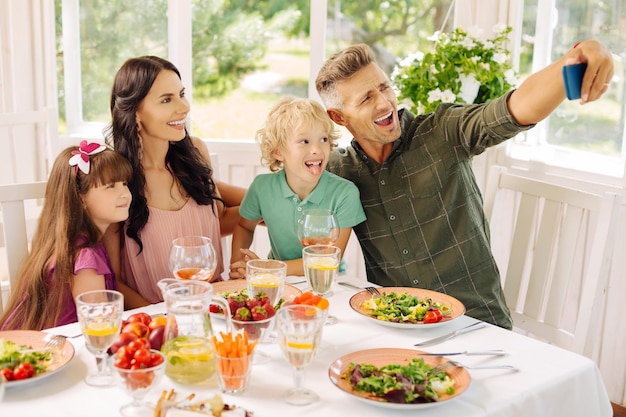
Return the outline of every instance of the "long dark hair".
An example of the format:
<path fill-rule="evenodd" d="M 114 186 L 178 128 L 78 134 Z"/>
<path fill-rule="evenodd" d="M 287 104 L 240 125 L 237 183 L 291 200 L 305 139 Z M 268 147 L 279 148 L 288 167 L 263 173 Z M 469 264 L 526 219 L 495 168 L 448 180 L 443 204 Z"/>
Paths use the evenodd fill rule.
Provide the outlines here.
<path fill-rule="evenodd" d="M 112 89 L 110 104 L 112 122 L 105 132 L 108 143 L 118 152 L 130 161 L 133 169 L 133 175 L 129 185 L 133 197 L 126 229 L 126 234 L 138 243 L 140 253 L 144 248 L 139 234 L 148 221 L 149 213 L 145 191 L 146 182 L 141 159 L 141 141 L 136 122 L 136 111 L 148 93 L 159 73 L 164 70 L 172 70 L 181 79 L 179 70 L 167 60 L 154 56 L 142 56 L 127 60 L 117 72 Z M 187 130 L 185 138 L 177 142 L 170 142 L 168 151 L 165 158 L 166 167 L 188 195 L 201 205 L 212 205 L 215 200 L 221 200 L 217 195 L 216 187 L 212 177 L 212 171 L 197 148 L 193 144 Z"/>
<path fill-rule="evenodd" d="M 82 198 L 93 187 L 116 182 L 127 182 L 131 176 L 131 167 L 127 160 L 112 150 L 108 149 L 90 156 L 90 170 L 88 175 L 68 164 L 72 154 L 79 147 L 73 146 L 62 151 L 55 160 L 47 182 L 44 202 L 36 231 L 32 240 L 32 249 L 23 263 L 4 314 L 0 319 L 0 329 L 23 329 L 38 330 L 56 326 L 59 318 L 65 307 L 71 300 L 66 297 L 68 286 L 71 290 L 71 278 L 74 273 L 74 266 L 77 255 L 82 248 L 94 246 L 101 239 L 102 234 L 90 217 L 82 202 Z M 51 282 L 49 280 L 49 270 L 54 263 L 54 269 Z"/>

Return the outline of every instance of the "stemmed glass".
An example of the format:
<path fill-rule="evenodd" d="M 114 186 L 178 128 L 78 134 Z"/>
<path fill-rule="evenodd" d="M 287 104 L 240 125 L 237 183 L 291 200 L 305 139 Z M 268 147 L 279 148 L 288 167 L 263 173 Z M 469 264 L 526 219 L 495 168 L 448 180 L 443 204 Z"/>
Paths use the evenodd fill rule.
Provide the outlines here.
<path fill-rule="evenodd" d="M 287 266 L 285 262 L 269 259 L 253 259 L 246 262 L 246 285 L 249 298 L 259 298 L 263 295 L 267 296 L 270 304 L 275 307 L 280 299 L 283 292 L 286 276 Z M 271 339 L 269 336 L 273 329 L 274 325 L 275 316 L 265 320 L 245 322 L 243 326 L 247 331 L 251 338 L 257 337 L 260 343 L 265 344 L 271 343 Z M 258 364 L 262 364 L 268 362 L 271 358 L 264 352 L 256 349 L 253 359 L 253 363 Z M 232 320 L 236 328 L 239 324 L 236 320 Z"/>
<path fill-rule="evenodd" d="M 87 349 L 97 358 L 97 373 L 88 375 L 85 380 L 88 385 L 95 386 L 110 386 L 114 384 L 114 378 L 107 360 L 107 350 L 114 342 L 120 331 L 124 307 L 123 296 L 120 292 L 111 290 L 96 290 L 79 294 L 75 299 L 78 318 Z"/>
<path fill-rule="evenodd" d="M 303 248 L 302 253 L 303 264 L 306 280 L 312 291 L 316 294 L 326 298 L 332 295 L 331 287 L 336 278 L 338 271 L 341 258 L 341 251 L 337 246 L 321 245 L 312 245 Z M 337 318 L 328 314 L 326 318 L 325 324 L 330 325 L 337 323 Z"/>
<path fill-rule="evenodd" d="M 210 238 L 202 236 L 184 236 L 173 240 L 172 243 L 169 258 L 169 267 L 176 278 L 187 280 L 194 280 L 211 281 L 215 272 L 217 264 L 217 258 L 216 253 Z"/>
<path fill-rule="evenodd" d="M 296 405 L 307 405 L 319 400 L 319 396 L 314 392 L 304 387 L 304 369 L 313 359 L 320 343 L 324 321 L 324 312 L 317 307 L 301 304 L 290 304 L 281 306 L 277 313 L 277 323 L 281 347 L 284 354 L 293 368 L 294 388 L 289 390 L 283 395 L 283 399 L 289 404 Z"/>
<path fill-rule="evenodd" d="M 310 209 L 304 210 L 302 215 L 298 222 L 298 236 L 303 246 L 315 245 L 319 244 L 328 245 L 334 245 L 338 239 L 340 231 L 336 217 L 330 209 Z"/>

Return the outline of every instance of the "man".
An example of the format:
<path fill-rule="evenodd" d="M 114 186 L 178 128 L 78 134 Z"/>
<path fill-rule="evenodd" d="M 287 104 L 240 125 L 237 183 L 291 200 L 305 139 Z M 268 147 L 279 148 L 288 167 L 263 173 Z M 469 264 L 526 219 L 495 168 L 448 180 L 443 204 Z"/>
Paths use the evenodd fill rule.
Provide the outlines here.
<path fill-rule="evenodd" d="M 352 46 L 330 57 L 321 68 L 316 81 L 316 87 L 332 120 L 348 129 L 354 137 L 350 147 L 333 151 L 327 169 L 354 182 L 359 189 L 367 220 L 354 228 L 363 250 L 369 281 L 385 286 L 405 286 L 426 288 L 452 295 L 463 302 L 470 316 L 510 329 L 513 323 L 502 292 L 498 268 L 491 253 L 488 223 L 482 208 L 482 198 L 471 168 L 472 157 L 530 127 L 548 116 L 566 98 L 562 74 L 562 66 L 582 62 L 588 63 L 582 85 L 581 104 L 597 100 L 606 90 L 614 72 L 610 50 L 597 41 L 584 41 L 577 44 L 560 59 L 529 77 L 515 90 L 487 104 L 471 105 L 442 104 L 434 113 L 415 117 L 407 111 L 398 111 L 396 97 L 390 81 L 374 60 L 371 50 L 364 44 Z"/>

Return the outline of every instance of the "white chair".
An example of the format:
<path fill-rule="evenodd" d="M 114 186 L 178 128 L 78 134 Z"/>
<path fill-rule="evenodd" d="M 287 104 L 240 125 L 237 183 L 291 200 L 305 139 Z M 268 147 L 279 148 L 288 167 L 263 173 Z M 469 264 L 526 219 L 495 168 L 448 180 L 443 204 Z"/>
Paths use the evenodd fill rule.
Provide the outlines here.
<path fill-rule="evenodd" d="M 30 240 L 36 225 L 36 220 L 39 215 L 38 201 L 27 201 L 43 199 L 45 194 L 46 182 L 37 182 L 24 184 L 0 185 L 0 202 L 1 236 L 0 247 L 4 248 L 8 277 L 6 281 L 0 280 L 0 314 L 3 310 L 2 292 L 7 297 L 16 280 L 22 263 L 28 253 Z"/>
<path fill-rule="evenodd" d="M 503 276 L 504 294 L 514 319 L 514 329 L 522 331 L 561 347 L 581 354 L 585 354 L 585 344 L 590 327 L 603 304 L 612 256 L 621 196 L 607 192 L 601 195 L 507 173 L 506 168 L 495 166 L 490 169 L 485 193 L 484 208 L 492 229 L 492 248 L 499 249 L 501 244 L 510 245 L 507 264 L 499 266 Z M 493 242 L 494 235 L 505 242 Z M 502 220 L 503 216 L 512 221 Z"/>

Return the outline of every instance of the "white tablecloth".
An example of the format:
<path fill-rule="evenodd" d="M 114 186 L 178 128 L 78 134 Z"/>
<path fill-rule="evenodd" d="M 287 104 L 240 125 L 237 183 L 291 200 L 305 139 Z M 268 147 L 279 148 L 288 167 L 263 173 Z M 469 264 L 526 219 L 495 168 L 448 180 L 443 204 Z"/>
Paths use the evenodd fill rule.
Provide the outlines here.
<path fill-rule="evenodd" d="M 476 416 L 529 417 L 545 416 L 596 417 L 612 417 L 612 410 L 598 367 L 587 358 L 497 327 L 489 325 L 484 328 L 423 349 L 432 352 L 448 352 L 475 349 L 503 349 L 510 353 L 505 357 L 471 356 L 454 356 L 455 360 L 468 365 L 493 364 L 511 364 L 520 368 L 519 372 L 496 370 L 469 370 L 471 381 L 469 388 L 457 398 L 419 411 L 420 415 L 426 417 Z M 293 385 L 291 369 L 277 344 L 263 344 L 258 347 L 271 356 L 269 364 L 254 365 L 250 385 L 246 391 L 236 396 L 223 395 L 226 403 L 239 405 L 254 412 L 255 417 L 304 416 L 344 417 L 349 415 L 390 417 L 417 413 L 385 409 L 356 400 L 333 385 L 328 376 L 329 365 L 338 358 L 348 353 L 365 349 L 386 347 L 411 348 L 414 343 L 446 333 L 474 322 L 472 318 L 464 316 L 446 325 L 433 328 L 408 330 L 385 327 L 360 316 L 349 307 L 348 299 L 357 291 L 335 284 L 334 294 L 330 299 L 330 313 L 339 318 L 338 324 L 324 327 L 323 341 L 316 357 L 306 370 L 305 385 L 318 393 L 322 401 L 305 407 L 287 405 L 281 399 L 281 394 Z M 8 389 L 0 406 L 0 416 L 46 416 L 109 417 L 119 415 L 119 407 L 131 400 L 118 387 L 96 388 L 86 385 L 83 380 L 88 371 L 95 371 L 95 361 L 80 338 L 70 339 L 76 348 L 75 357 L 63 370 L 39 382 Z M 213 396 L 218 391 L 214 382 L 205 386 L 181 386 L 165 377 L 147 398 L 154 403 L 164 389 L 174 388 L 184 396 L 193 392 L 200 398 Z M 80 333 L 78 326 L 74 324 L 49 331 L 68 335 Z M 161 304 L 141 309 L 150 313 L 162 312 L 165 307 Z M 215 319 L 213 329 L 218 330 L 224 325 Z M 352 278 L 348 280 L 363 286 L 367 284 Z"/>

